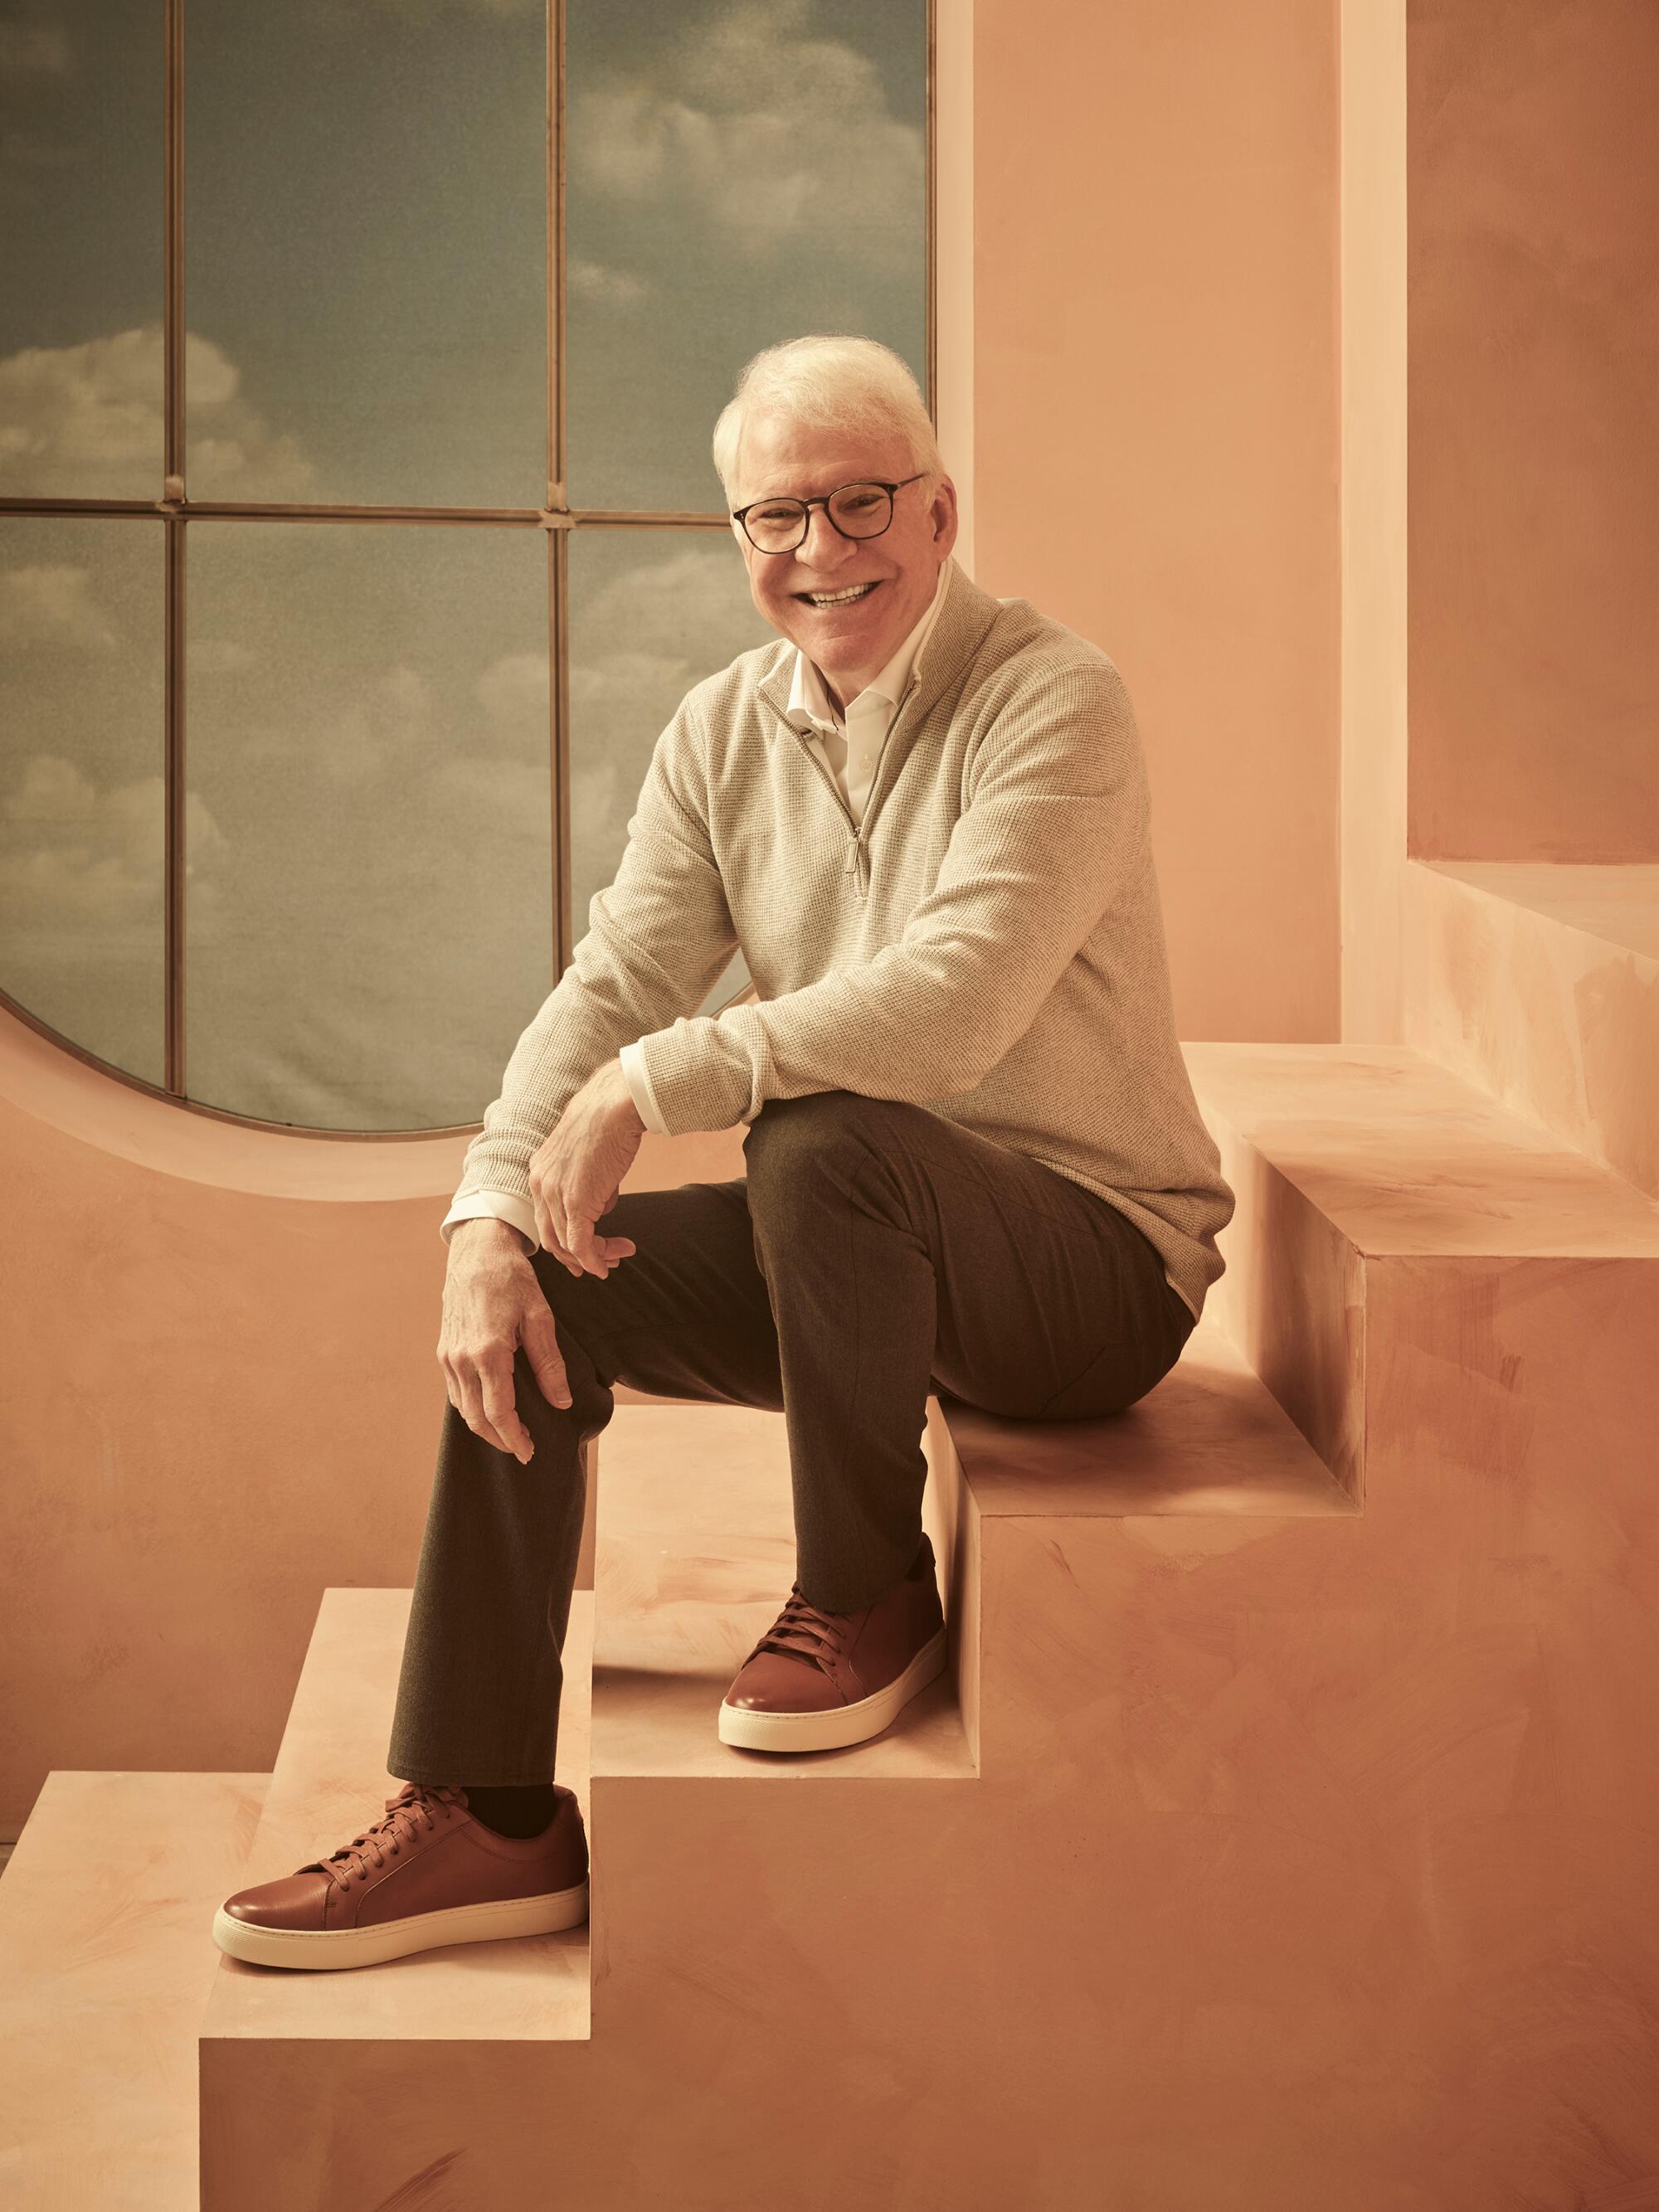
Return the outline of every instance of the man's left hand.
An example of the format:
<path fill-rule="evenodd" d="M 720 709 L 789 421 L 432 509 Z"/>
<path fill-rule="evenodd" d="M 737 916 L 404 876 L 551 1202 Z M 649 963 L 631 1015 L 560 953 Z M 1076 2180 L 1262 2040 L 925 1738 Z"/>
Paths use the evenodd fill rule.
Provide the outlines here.
<path fill-rule="evenodd" d="M 560 1119 L 529 1162 L 528 1175 L 539 1243 L 555 1253 L 574 1273 L 586 1272 L 606 1277 L 611 1265 L 637 1250 L 629 1238 L 597 1236 L 594 1224 L 615 1206 L 621 1183 L 638 1152 L 644 1127 L 617 1058 L 604 1062 L 572 1097 Z"/>

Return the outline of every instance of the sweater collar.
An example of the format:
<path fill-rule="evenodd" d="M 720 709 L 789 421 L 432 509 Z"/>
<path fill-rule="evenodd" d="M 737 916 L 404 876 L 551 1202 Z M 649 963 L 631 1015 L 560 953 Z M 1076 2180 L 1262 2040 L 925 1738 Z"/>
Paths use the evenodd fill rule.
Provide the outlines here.
<path fill-rule="evenodd" d="M 925 636 L 926 651 L 917 654 L 907 687 L 897 702 L 897 716 L 908 724 L 926 717 L 967 667 L 1004 603 L 976 585 L 951 555 L 946 557 L 949 576 L 941 575 L 932 626 Z M 792 641 L 781 638 L 757 684 L 757 696 L 772 709 L 778 729 L 792 733 L 789 713 L 791 690 L 799 651 Z"/>

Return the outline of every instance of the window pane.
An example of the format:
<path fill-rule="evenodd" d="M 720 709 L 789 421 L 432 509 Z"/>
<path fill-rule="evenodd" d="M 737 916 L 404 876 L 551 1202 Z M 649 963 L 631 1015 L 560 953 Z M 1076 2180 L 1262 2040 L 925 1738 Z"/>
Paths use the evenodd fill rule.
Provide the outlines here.
<path fill-rule="evenodd" d="M 714 425 L 744 363 L 765 344 L 818 330 L 872 336 L 899 351 L 925 388 L 925 6 L 922 0 L 839 0 L 833 8 L 705 0 L 664 9 L 655 0 L 567 0 L 567 277 L 568 477 L 573 506 L 714 512 L 724 504 L 709 451 Z"/>
<path fill-rule="evenodd" d="M 545 9 L 537 0 L 461 7 L 191 7 L 185 32 L 187 492 L 198 500 L 542 507 L 547 483 Z"/>
<path fill-rule="evenodd" d="M 586 933 L 590 898 L 613 881 L 627 844 L 627 831 L 657 738 L 689 690 L 742 652 L 779 637 L 752 605 L 743 559 L 729 533 L 685 530 L 608 529 L 595 526 L 569 532 L 572 917 L 575 942 Z M 738 954 L 694 1013 L 713 1012 L 744 986 L 749 972 Z"/>
<path fill-rule="evenodd" d="M 546 536 L 535 527 L 243 522 L 199 520 L 188 526 L 187 771 L 192 829 L 186 899 L 186 1089 L 192 1098 L 250 1116 L 324 1128 L 397 1131 L 480 1121 L 517 1037 L 554 983 Z"/>
<path fill-rule="evenodd" d="M 159 519 L 0 517 L 0 988 L 52 1030 L 108 1063 L 158 1085 L 164 1082 L 164 545 Z"/>
<path fill-rule="evenodd" d="M 52 0 L 51 6 L 0 8 L 0 497 L 159 499 L 163 492 L 162 144 L 165 46 L 161 4 L 112 8 L 95 0 Z"/>

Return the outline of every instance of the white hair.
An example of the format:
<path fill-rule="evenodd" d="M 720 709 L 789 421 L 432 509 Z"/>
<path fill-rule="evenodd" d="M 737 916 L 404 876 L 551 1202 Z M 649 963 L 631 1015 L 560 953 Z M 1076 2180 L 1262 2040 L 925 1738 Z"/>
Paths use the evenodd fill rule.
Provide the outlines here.
<path fill-rule="evenodd" d="M 777 412 L 812 428 L 854 432 L 890 432 L 903 440 L 912 470 L 936 478 L 945 471 L 922 394 L 908 366 L 898 354 L 874 339 L 852 335 L 812 333 L 772 345 L 753 356 L 741 373 L 733 397 L 715 422 L 712 456 L 729 506 L 733 495 L 743 431 L 759 413 Z"/>

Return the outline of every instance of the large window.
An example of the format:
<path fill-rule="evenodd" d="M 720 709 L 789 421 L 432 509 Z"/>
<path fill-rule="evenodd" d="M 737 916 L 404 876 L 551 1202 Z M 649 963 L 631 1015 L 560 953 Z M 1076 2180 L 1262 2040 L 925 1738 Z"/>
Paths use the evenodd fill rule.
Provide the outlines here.
<path fill-rule="evenodd" d="M 479 1121 L 514 1043 L 586 933 L 588 901 L 613 878 L 653 745 L 688 688 L 771 632 L 752 605 L 708 447 L 743 362 L 766 344 L 809 331 L 859 331 L 902 354 L 932 398 L 930 0 L 298 0 L 270 9 L 191 0 L 0 0 L 0 997 L 28 1022 L 125 1080 L 207 1113 L 349 1137 L 464 1128 Z M 744 986 L 739 957 L 701 1011 Z"/>

